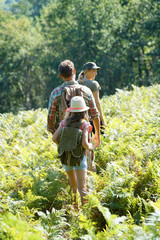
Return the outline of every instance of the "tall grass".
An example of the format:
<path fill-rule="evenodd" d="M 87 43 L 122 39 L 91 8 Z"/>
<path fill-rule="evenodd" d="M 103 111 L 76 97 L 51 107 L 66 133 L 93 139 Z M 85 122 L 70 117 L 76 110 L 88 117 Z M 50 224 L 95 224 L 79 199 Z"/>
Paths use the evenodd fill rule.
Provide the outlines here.
<path fill-rule="evenodd" d="M 40 109 L 33 111 L 21 111 L 17 115 L 9 114 L 0 114 L 0 121 L 0 239 L 7 239 L 118 239 L 155 239 L 160 237 L 160 230 L 159 226 L 160 218 L 160 203 L 159 205 L 160 190 L 160 85 L 156 85 L 148 88 L 143 87 L 139 88 L 134 86 L 132 91 L 118 90 L 115 95 L 108 97 L 104 97 L 101 101 L 107 124 L 104 135 L 101 136 L 101 144 L 99 148 L 95 150 L 96 157 L 97 173 L 93 173 L 88 176 L 88 183 L 89 189 L 88 202 L 79 212 L 73 209 L 68 181 L 65 173 L 57 157 L 56 145 L 51 140 L 51 134 L 47 132 L 46 125 L 47 109 Z"/>

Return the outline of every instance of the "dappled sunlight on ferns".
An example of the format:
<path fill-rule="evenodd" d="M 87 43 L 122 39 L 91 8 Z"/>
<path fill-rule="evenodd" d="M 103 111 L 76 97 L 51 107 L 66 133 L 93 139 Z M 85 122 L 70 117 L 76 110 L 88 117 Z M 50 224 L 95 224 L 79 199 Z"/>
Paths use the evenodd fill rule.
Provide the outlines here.
<path fill-rule="evenodd" d="M 0 115 L 0 132 L 1 136 L 0 143 L 0 239 L 23 239 L 26 232 L 26 239 L 109 239 L 155 239 L 160 237 L 160 205 L 159 201 L 160 195 L 160 110 L 160 85 L 156 85 L 148 88 L 143 87 L 139 88 L 134 86 L 132 91 L 118 90 L 115 95 L 101 99 L 103 110 L 107 124 L 104 135 L 101 135 L 101 145 L 95 150 L 97 170 L 97 173 L 90 173 L 88 176 L 88 191 L 87 202 L 84 206 L 80 206 L 79 211 L 74 209 L 67 177 L 57 156 L 57 146 L 51 141 L 52 135 L 46 131 L 46 123 L 47 109 L 41 109 L 26 111 L 22 111 L 15 115 L 11 113 Z"/>

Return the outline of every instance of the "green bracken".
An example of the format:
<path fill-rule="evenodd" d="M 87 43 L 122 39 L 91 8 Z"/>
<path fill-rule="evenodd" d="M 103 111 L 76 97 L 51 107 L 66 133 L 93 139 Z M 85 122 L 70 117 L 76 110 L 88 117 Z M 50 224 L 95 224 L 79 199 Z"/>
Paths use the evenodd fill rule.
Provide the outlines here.
<path fill-rule="evenodd" d="M 72 200 L 66 175 L 57 156 L 57 150 L 56 146 L 51 139 L 51 134 L 46 131 L 46 123 L 47 109 L 41 109 L 26 111 L 21 111 L 16 115 L 9 113 L 0 115 L 0 132 L 1 136 L 0 143 L 0 239 L 24 239 L 28 240 L 37 239 L 52 239 L 57 240 L 68 239 L 105 239 L 118 239 L 122 240 L 127 239 L 160 239 L 160 138 L 160 85 L 155 85 L 150 87 L 133 87 L 133 91 L 117 90 L 115 95 L 101 99 L 104 114 L 106 119 L 107 125 L 104 133 L 101 137 L 101 145 L 95 150 L 97 170 L 97 173 L 90 173 L 88 176 L 88 202 L 78 211 L 73 208 Z"/>

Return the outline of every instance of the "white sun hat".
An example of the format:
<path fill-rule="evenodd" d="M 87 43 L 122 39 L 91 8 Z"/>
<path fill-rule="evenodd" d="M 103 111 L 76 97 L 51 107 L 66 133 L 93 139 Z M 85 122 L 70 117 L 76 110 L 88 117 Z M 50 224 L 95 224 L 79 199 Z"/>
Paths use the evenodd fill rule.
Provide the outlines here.
<path fill-rule="evenodd" d="M 71 101 L 71 107 L 66 110 L 68 112 L 83 112 L 88 110 L 90 108 L 88 107 L 87 107 L 85 102 L 83 98 L 84 97 L 78 96 L 76 96 L 72 98 Z"/>

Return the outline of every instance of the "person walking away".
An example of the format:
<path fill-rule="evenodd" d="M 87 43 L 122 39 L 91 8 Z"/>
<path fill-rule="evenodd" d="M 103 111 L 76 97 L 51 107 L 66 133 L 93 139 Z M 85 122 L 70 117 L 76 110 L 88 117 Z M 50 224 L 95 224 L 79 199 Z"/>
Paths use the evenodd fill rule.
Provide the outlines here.
<path fill-rule="evenodd" d="M 93 124 L 95 129 L 95 133 L 93 137 L 93 141 L 95 144 L 95 148 L 99 146 L 100 142 L 100 124 L 99 113 L 96 106 L 94 97 L 91 91 L 88 87 L 80 85 L 75 79 L 75 75 L 76 73 L 73 62 L 69 60 L 64 60 L 64 61 L 60 63 L 58 69 L 60 77 L 63 79 L 64 83 L 60 86 L 56 88 L 52 91 L 50 96 L 48 110 L 47 127 L 48 131 L 50 131 L 53 135 L 54 133 L 58 127 L 60 122 L 63 118 L 61 116 L 60 105 L 61 107 L 63 93 L 66 91 L 67 93 L 70 89 L 75 95 L 78 95 L 79 89 L 84 99 L 86 104 L 89 108 L 89 120 L 93 121 Z M 68 93 L 68 102 L 70 102 L 70 96 Z"/>
<path fill-rule="evenodd" d="M 88 115 L 88 111 L 89 107 L 86 106 L 84 99 L 80 96 L 76 96 L 71 99 L 71 107 L 66 110 L 68 113 L 63 121 L 62 120 L 58 128 L 53 135 L 52 139 L 58 146 L 58 154 L 62 164 L 68 176 L 70 185 L 74 193 L 76 194 L 78 189 L 81 199 L 82 206 L 86 201 L 85 197 L 87 193 L 87 169 L 86 150 L 94 150 L 93 144 L 88 142 L 89 132 L 93 129 L 89 122 Z"/>
<path fill-rule="evenodd" d="M 96 63 L 92 62 L 88 62 L 83 65 L 83 69 L 80 73 L 78 77 L 78 82 L 79 84 L 87 86 L 92 92 L 95 99 L 96 105 L 100 114 L 100 120 L 102 131 L 102 133 L 105 126 L 106 128 L 106 124 L 102 110 L 102 109 L 99 96 L 99 91 L 101 88 L 98 82 L 94 80 L 97 74 L 97 71 L 101 70 L 99 69 L 101 68 L 97 66 Z"/>

